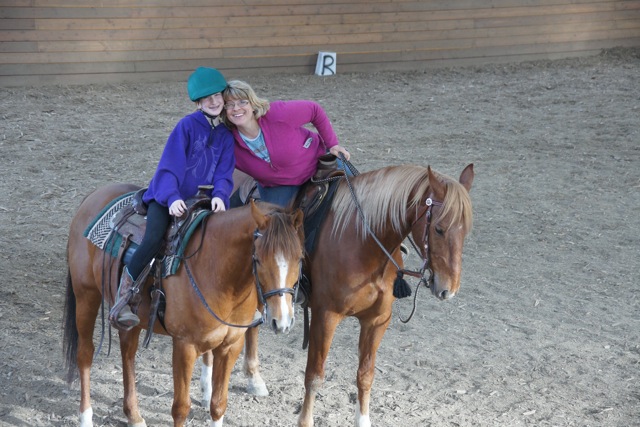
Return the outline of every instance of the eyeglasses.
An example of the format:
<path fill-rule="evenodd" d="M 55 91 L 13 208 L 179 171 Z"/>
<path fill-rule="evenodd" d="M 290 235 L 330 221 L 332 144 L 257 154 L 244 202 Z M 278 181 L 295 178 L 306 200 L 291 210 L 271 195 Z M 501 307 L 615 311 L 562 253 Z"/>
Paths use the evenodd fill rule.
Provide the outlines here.
<path fill-rule="evenodd" d="M 243 99 L 245 100 L 241 100 L 234 102 L 228 102 L 224 104 L 224 108 L 228 110 L 232 110 L 236 108 L 236 107 L 241 108 L 246 106 L 249 104 L 249 100 Z"/>

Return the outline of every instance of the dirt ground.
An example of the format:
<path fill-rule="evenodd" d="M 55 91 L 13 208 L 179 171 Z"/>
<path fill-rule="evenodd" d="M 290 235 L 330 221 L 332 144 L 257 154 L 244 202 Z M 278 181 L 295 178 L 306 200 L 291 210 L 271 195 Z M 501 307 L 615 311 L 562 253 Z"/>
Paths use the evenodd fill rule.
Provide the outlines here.
<path fill-rule="evenodd" d="M 311 99 L 319 101 L 329 113 L 343 145 L 351 150 L 355 165 L 362 171 L 393 164 L 417 163 L 456 177 L 467 163 L 475 163 L 474 228 L 465 245 L 461 292 L 451 302 L 440 302 L 421 290 L 416 315 L 406 326 L 397 319 L 410 313 L 411 301 L 396 301 L 394 318 L 379 350 L 370 416 L 375 426 L 580 426 L 640 426 L 640 289 L 640 49 L 613 49 L 589 58 L 396 73 L 342 74 L 332 77 L 289 75 L 247 78 L 260 93 L 271 99 Z M 121 180 L 145 186 L 152 175 L 167 136 L 177 120 L 190 111 L 184 82 L 139 84 L 0 88 L 0 165 L 0 426 L 76 426 L 80 386 L 65 384 L 62 366 L 61 325 L 66 267 L 65 251 L 68 225 L 83 196 L 100 185 Z M 294 426 L 302 402 L 304 359 L 301 320 L 290 335 L 273 337 L 268 330 L 261 330 L 262 372 L 272 395 L 257 399 L 246 394 L 240 359 L 233 374 L 225 426 Z M 356 393 L 357 323 L 350 318 L 339 327 L 327 364 L 327 378 L 316 405 L 315 419 L 317 427 L 353 426 Z M 171 425 L 172 386 L 169 338 L 156 336 L 148 349 L 138 351 L 138 381 L 141 409 L 149 426 Z M 117 346 L 108 357 L 104 350 L 94 364 L 92 398 L 96 426 L 124 426 L 120 361 Z M 192 385 L 193 406 L 189 425 L 205 426 L 209 416 L 200 405 L 196 368 Z"/>

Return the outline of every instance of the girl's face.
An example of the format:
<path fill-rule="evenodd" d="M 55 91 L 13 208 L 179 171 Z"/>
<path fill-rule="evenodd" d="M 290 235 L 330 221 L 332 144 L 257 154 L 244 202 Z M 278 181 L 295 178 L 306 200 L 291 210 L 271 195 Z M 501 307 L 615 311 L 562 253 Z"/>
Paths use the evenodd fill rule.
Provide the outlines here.
<path fill-rule="evenodd" d="M 256 120 L 253 112 L 253 108 L 250 102 L 246 99 L 234 100 L 233 99 L 227 101 L 224 106 L 228 120 L 235 125 L 240 128 Z"/>
<path fill-rule="evenodd" d="M 207 114 L 211 116 L 218 116 L 222 111 L 224 104 L 224 100 L 222 94 L 220 92 L 201 99 L 198 102 L 198 108 Z"/>

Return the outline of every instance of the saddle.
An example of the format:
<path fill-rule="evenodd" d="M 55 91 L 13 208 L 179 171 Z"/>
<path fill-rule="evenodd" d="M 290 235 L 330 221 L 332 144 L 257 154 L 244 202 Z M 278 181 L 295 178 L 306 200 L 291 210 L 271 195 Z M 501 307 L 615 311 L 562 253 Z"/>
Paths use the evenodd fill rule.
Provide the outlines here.
<path fill-rule="evenodd" d="M 328 194 L 333 183 L 337 183 L 346 173 L 338 168 L 336 155 L 326 154 L 319 158 L 316 172 L 310 179 L 301 189 L 296 198 L 294 206 L 303 210 L 305 220 L 312 217 L 323 205 L 330 205 L 330 203 L 323 203 L 334 193 Z"/>
<path fill-rule="evenodd" d="M 164 237 L 164 244 L 156 255 L 153 263 L 146 267 L 135 282 L 139 286 L 144 285 L 151 272 L 153 272 L 153 285 L 149 291 L 151 299 L 148 328 L 143 343 L 146 349 L 149 345 L 153 332 L 153 326 L 158 319 L 164 328 L 164 314 L 166 303 L 162 286 L 163 268 L 166 272 L 165 276 L 172 274 L 171 262 L 166 262 L 167 259 L 173 260 L 180 255 L 180 248 L 184 246 L 192 231 L 211 210 L 211 200 L 206 193 L 214 187 L 209 185 L 207 186 L 199 186 L 199 191 L 195 196 L 185 201 L 187 208 L 186 212 L 174 223 L 169 226 Z M 146 188 L 137 191 L 133 196 L 130 203 L 118 211 L 113 217 L 110 222 L 113 232 L 119 234 L 122 238 L 117 257 L 118 271 L 121 270 L 128 254 L 133 254 L 132 242 L 139 246 L 144 236 L 147 224 L 146 219 L 147 207 L 142 198 Z M 133 299 L 132 310 L 137 313 L 141 298 Z M 111 291 L 114 296 L 117 291 L 117 282 L 116 289 Z"/>
<path fill-rule="evenodd" d="M 174 223 L 169 226 L 164 237 L 165 243 L 159 253 L 159 255 L 171 256 L 176 254 L 177 249 L 190 226 L 198 217 L 198 213 L 203 210 L 210 211 L 211 205 L 211 200 L 207 195 L 207 191 L 211 190 L 213 186 L 208 185 L 206 186 L 199 186 L 199 191 L 195 196 L 185 201 L 187 208 L 186 212 Z M 147 207 L 141 198 L 147 189 L 147 187 L 139 190 L 134 194 L 130 205 L 126 206 L 115 214 L 110 223 L 112 229 L 117 233 L 121 235 L 124 239 L 139 245 L 142 241 L 146 228 L 146 219 Z"/>

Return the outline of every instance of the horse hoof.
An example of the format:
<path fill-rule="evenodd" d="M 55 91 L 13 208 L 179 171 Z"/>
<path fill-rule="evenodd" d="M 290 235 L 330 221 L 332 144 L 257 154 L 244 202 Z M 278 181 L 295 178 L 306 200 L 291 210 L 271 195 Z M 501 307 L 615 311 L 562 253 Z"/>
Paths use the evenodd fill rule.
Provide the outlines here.
<path fill-rule="evenodd" d="M 133 424 L 129 423 L 128 426 L 129 427 L 147 427 L 145 419 L 140 422 L 134 423 Z"/>
<path fill-rule="evenodd" d="M 248 385 L 247 388 L 247 393 L 254 396 L 263 397 L 268 396 L 269 394 L 268 390 L 265 383 L 263 382 L 255 382 L 250 380 Z"/>

